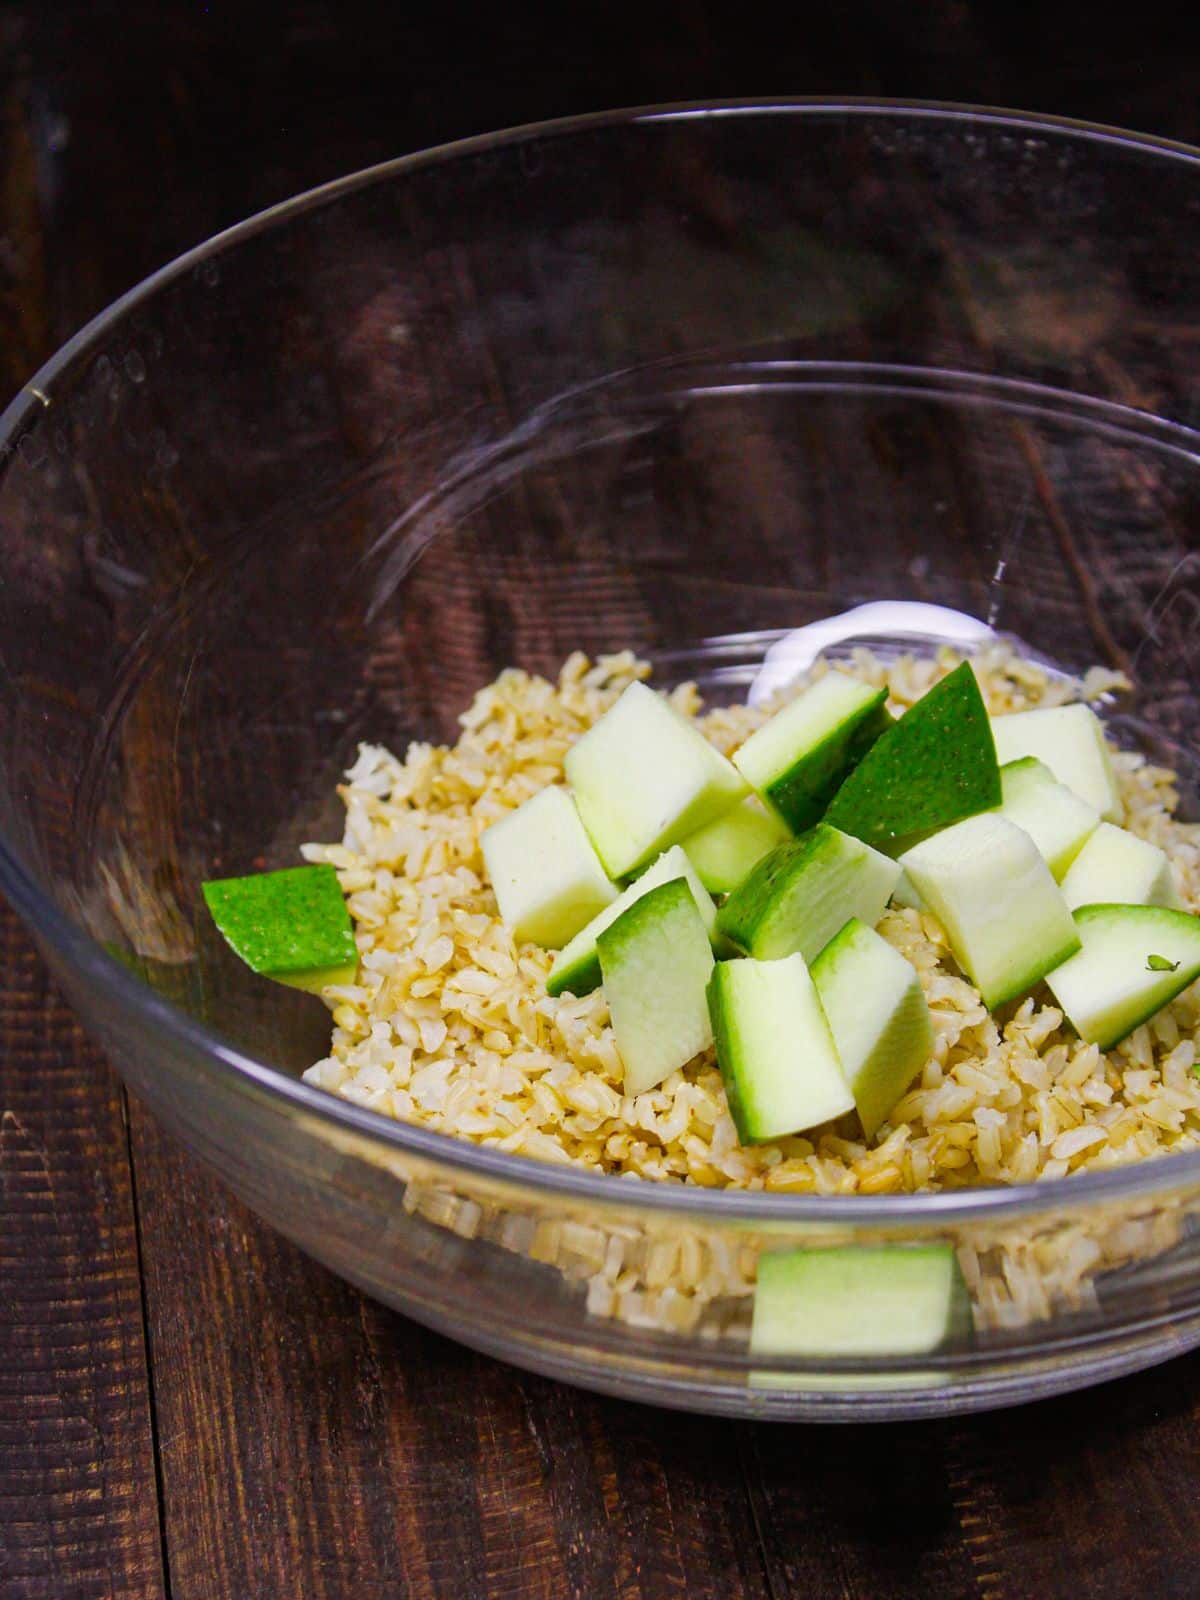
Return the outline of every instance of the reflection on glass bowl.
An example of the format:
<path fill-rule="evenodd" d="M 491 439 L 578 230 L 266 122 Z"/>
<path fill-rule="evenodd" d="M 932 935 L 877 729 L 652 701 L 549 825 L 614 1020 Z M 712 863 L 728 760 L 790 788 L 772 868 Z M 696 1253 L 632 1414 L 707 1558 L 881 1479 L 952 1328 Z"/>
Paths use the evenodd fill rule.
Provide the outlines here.
<path fill-rule="evenodd" d="M 1105 711 L 1119 744 L 1146 749 L 1181 774 L 1181 814 L 1195 816 L 1198 487 L 1194 342 L 1200 295 L 1195 153 L 1098 129 L 950 107 L 788 104 L 615 114 L 481 141 L 388 165 L 275 210 L 166 269 L 74 338 L 4 413 L 0 496 L 0 883 L 136 1094 L 253 1207 L 319 1259 L 386 1302 L 478 1347 L 569 1380 L 686 1407 L 785 1417 L 896 1416 L 1004 1404 L 1131 1370 L 1200 1341 L 1200 1281 L 1193 1236 L 1200 1158 L 1184 1153 L 1059 1182 L 904 1196 L 776 1194 L 614 1180 L 454 1140 L 331 1097 L 299 1076 L 327 1047 L 329 1021 L 317 1003 L 239 972 L 199 906 L 203 879 L 296 862 L 300 843 L 340 832 L 336 784 L 362 742 L 450 741 L 470 697 L 508 664 L 551 675 L 571 651 L 637 650 L 667 685 L 693 679 L 715 705 L 764 693 L 806 628 L 864 606 L 915 604 L 1019 640 L 1070 674 L 1099 663 L 1133 682 Z M 942 1242 L 984 1273 L 1007 1251 L 1044 1287 L 1038 1314 L 927 1357 L 750 1358 L 746 1283 L 762 1248 Z M 668 1326 L 609 1315 L 588 1286 L 608 1258 L 626 1263 L 633 1296 L 682 1258 L 716 1285 L 709 1316 Z"/>

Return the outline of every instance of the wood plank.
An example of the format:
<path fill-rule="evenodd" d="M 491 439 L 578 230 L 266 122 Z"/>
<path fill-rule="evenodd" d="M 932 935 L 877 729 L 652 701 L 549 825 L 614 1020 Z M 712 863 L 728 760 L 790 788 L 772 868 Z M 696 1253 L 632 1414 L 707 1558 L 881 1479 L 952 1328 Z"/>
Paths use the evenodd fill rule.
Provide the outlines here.
<path fill-rule="evenodd" d="M 155 1600 L 164 1596 L 146 1352 L 144 1340 L 127 1135 L 120 1086 L 47 978 L 44 967 L 10 909 L 0 909 L 0 1204 L 0 1593 L 11 1600 Z"/>
<path fill-rule="evenodd" d="M 1200 1546 L 1200 1509 L 1193 1491 L 1200 1450 L 1200 1360 L 1193 1354 L 1118 1383 L 1010 1412 L 937 1424 L 964 1537 L 969 1539 L 981 1594 L 1003 1600 L 1028 1595 L 1070 1594 L 1084 1600 L 1129 1600 L 1142 1595 L 1181 1597 L 1196 1594 L 1195 1553 Z"/>
<path fill-rule="evenodd" d="M 597 1400 L 475 1357 L 362 1300 L 259 1226 L 134 1111 L 177 1595 L 571 1595 L 974 1596 L 1194 1594 L 1195 1359 L 1071 1401 L 956 1423 L 858 1431 L 736 1427 Z M 694 6 L 676 7 L 675 25 L 631 55 L 620 17 L 611 13 L 583 51 L 495 27 L 463 48 L 458 19 L 397 20 L 391 33 L 364 9 L 316 0 L 284 20 L 246 15 L 233 35 L 222 18 L 146 4 L 8 8 L 14 29 L 23 14 L 41 66 L 44 121 L 68 141 L 46 167 L 66 220 L 55 249 L 55 305 L 0 293 L 5 369 L 15 386 L 41 353 L 46 318 L 63 334 L 162 259 L 241 214 L 322 178 L 433 139 L 587 106 L 743 89 L 762 77 L 762 37 Z M 118 1094 L 57 1002 L 43 997 L 29 957 L 0 942 L 11 998 L 0 1007 L 0 1100 L 5 1210 L 1 1333 L 34 1325 L 47 1353 L 1 1379 L 0 1491 L 18 1479 L 29 1521 L 0 1520 L 0 1588 L 17 1596 L 159 1593 L 145 1400 L 122 1402 L 114 1385 L 138 1369 L 141 1325 Z M 1024 22 L 994 22 L 974 7 L 937 5 L 926 17 L 811 15 L 794 38 L 771 34 L 771 78 L 794 89 L 942 93 L 949 73 L 964 96 L 1053 106 L 1194 135 L 1197 111 L 1186 48 L 1169 62 L 1149 38 L 1105 26 L 1086 57 L 1074 36 L 1041 38 L 1031 61 Z M 29 145 L 23 190 L 0 201 L 23 225 L 5 236 L 42 248 L 30 222 Z M 95 1321 L 82 1317 L 60 1262 L 108 1295 Z M 136 1457 L 137 1540 L 104 1510 L 125 1506 L 124 1465 Z"/>
<path fill-rule="evenodd" d="M 967 1529 L 961 1523 L 946 1462 L 944 1441 L 934 1425 L 908 1424 L 855 1427 L 797 1428 L 745 1425 L 742 1430 L 744 1455 L 775 1597 L 804 1595 L 807 1600 L 904 1600 L 917 1594 L 985 1598 L 978 1587 Z"/>
<path fill-rule="evenodd" d="M 939 1422 L 814 1430 L 744 1428 L 747 1461 L 775 1595 L 905 1597 L 918 1593 L 1002 1600 L 1069 1594 L 1081 1600 L 1133 1600 L 1142 1595 L 1185 1597 L 1195 1594 L 1194 1552 L 1200 1547 L 1200 1509 L 1193 1491 L 1200 1455 L 1200 1358 L 1192 1355 L 1119 1382 L 1024 1408 Z"/>
<path fill-rule="evenodd" d="M 0 903 L 0 1348 L 0 1589 L 6 1597 L 153 1600 L 164 1595 L 148 1364 L 143 1331 L 138 1255 L 123 1091 L 58 994 L 14 913 Z M 0 35 L 0 202 L 5 248 L 0 300 L 0 367 L 6 391 L 15 390 L 48 352 L 50 310 L 37 129 L 29 81 L 12 48 L 20 32 L 12 22 Z"/>
<path fill-rule="evenodd" d="M 258 1222 L 135 1106 L 133 1128 L 160 1444 L 167 1549 L 174 1593 L 285 1598 L 302 1591 L 316 1600 L 393 1600 L 393 1596 L 586 1600 L 610 1594 L 640 1600 L 676 1594 L 707 1600 L 767 1600 L 751 1507 L 745 1491 L 731 1423 L 679 1416 L 583 1394 L 477 1356 L 364 1299 Z"/>

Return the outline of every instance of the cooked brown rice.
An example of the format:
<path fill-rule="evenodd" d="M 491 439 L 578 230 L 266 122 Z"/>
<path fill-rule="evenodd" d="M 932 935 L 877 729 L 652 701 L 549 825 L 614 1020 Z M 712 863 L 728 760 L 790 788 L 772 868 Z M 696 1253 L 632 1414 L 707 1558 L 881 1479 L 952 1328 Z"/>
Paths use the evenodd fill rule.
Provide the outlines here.
<path fill-rule="evenodd" d="M 935 1020 L 936 1052 L 873 1141 L 865 1141 L 850 1119 L 812 1134 L 748 1148 L 739 1144 L 711 1052 L 636 1099 L 626 1096 L 603 993 L 551 999 L 544 989 L 552 955 L 534 946 L 513 944 L 484 875 L 478 839 L 485 828 L 547 784 L 562 780 L 564 753 L 646 666 L 625 652 L 592 663 L 578 653 L 567 660 L 556 683 L 512 669 L 475 695 L 453 748 L 413 744 L 402 761 L 379 746 L 363 746 L 341 789 L 347 821 L 341 844 L 304 846 L 305 858 L 335 865 L 354 920 L 361 959 L 358 983 L 325 991 L 335 1022 L 330 1053 L 306 1072 L 307 1081 L 378 1112 L 507 1151 L 614 1175 L 788 1194 L 873 1195 L 1053 1178 L 1200 1145 L 1200 1085 L 1193 1073 L 1200 1036 L 1200 999 L 1192 988 L 1107 1054 L 1077 1039 L 1044 989 L 993 1017 L 955 964 L 936 919 L 912 910 L 888 911 L 879 930 L 918 970 Z M 1200 907 L 1200 827 L 1177 822 L 1174 774 L 1120 750 L 1113 755 L 1130 829 L 1167 851 L 1184 905 Z M 1063 680 L 997 643 L 971 659 L 992 714 L 1101 696 L 1123 683 L 1118 674 L 1095 668 L 1081 680 Z M 961 659 L 951 652 L 887 662 L 860 650 L 837 666 L 888 689 L 893 710 L 907 708 Z M 722 752 L 731 753 L 767 715 L 745 706 L 704 710 L 696 687 L 683 684 L 668 697 Z"/>

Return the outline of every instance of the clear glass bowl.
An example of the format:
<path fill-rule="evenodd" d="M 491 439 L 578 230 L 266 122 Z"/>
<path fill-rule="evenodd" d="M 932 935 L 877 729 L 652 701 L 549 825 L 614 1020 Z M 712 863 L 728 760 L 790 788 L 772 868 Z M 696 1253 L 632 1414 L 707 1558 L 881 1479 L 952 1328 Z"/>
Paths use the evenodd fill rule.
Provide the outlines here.
<path fill-rule="evenodd" d="M 1068 667 L 1123 665 L 1137 689 L 1112 715 L 1117 738 L 1164 752 L 1194 784 L 1200 499 L 1200 170 L 1195 152 L 1088 126 L 940 107 L 799 102 L 623 112 L 473 141 L 358 174 L 249 221 L 163 270 L 75 337 L 3 414 L 0 495 L 0 883 L 133 1089 L 265 1219 L 367 1292 L 468 1344 L 576 1383 L 694 1409 L 809 1419 L 901 1416 L 1006 1404 L 1140 1367 L 1200 1342 L 1199 1155 L 1034 1186 L 908 1197 L 794 1198 L 623 1182 L 487 1151 L 378 1117 L 299 1081 L 327 1044 L 328 1016 L 314 1000 L 255 980 L 228 954 L 200 909 L 203 878 L 295 861 L 298 842 L 341 832 L 334 785 L 360 740 L 448 739 L 473 692 L 507 663 L 552 672 L 568 652 L 636 648 L 715 698 L 739 697 L 782 632 L 868 601 L 922 601 L 986 620 Z M 1046 1286 L 1029 1313 L 921 1361 L 749 1361 L 746 1295 L 716 1296 L 696 1322 L 640 1324 L 637 1295 L 673 1260 L 700 1274 L 748 1268 L 763 1245 L 952 1239 L 987 1273 L 1020 1259 Z M 589 1313 L 585 1281 L 608 1250 L 626 1262 L 634 1321 Z"/>

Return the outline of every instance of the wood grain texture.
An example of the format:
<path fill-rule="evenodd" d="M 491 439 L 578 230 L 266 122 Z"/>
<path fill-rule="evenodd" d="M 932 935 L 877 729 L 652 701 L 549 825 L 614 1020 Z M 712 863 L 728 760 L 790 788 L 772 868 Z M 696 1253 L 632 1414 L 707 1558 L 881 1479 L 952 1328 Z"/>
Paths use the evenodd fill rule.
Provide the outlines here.
<path fill-rule="evenodd" d="M 1192 1356 L 1107 1389 L 989 1417 L 853 1430 L 751 1426 L 676 1415 L 574 1392 L 474 1355 L 364 1300 L 263 1227 L 134 1107 L 130 1144 L 120 1089 L 84 1040 L 7 911 L 0 911 L 0 1596 L 5 1600 L 393 1600 L 524 1600 L 826 1600 L 1184 1597 L 1196 1594 L 1200 1531 L 1200 1357 Z M 805 13 L 790 31 L 764 30 L 706 4 L 670 4 L 657 17 L 586 6 L 569 31 L 546 32 L 499 12 L 485 22 L 397 8 L 386 23 L 362 3 L 243 7 L 234 26 L 218 7 L 25 1 L 0 7 L 0 371 L 14 389 L 58 340 L 164 260 L 238 218 L 300 189 L 410 148 L 525 120 L 622 103 L 750 92 L 922 94 L 1031 105 L 1196 139 L 1200 126 L 1188 41 L 1090 14 L 1041 17 L 1035 38 L 1017 9 L 941 1 L 917 10 L 866 4 Z M 936 484 L 896 478 L 888 546 L 922 593 L 954 602 L 912 534 L 930 497 L 945 501 L 944 545 L 976 553 L 955 580 L 973 604 L 988 591 L 986 492 L 949 433 L 922 453 L 941 464 Z M 766 434 L 753 441 L 753 471 L 806 505 L 833 586 L 854 566 L 833 503 L 859 468 L 814 440 L 799 474 Z M 1031 495 L 1069 578 L 1091 560 L 1059 484 L 1017 444 L 1010 470 L 1032 472 Z M 719 527 L 722 487 L 747 464 L 706 455 L 706 501 L 686 503 L 699 539 Z M 907 455 L 885 416 L 870 438 L 881 472 Z M 757 608 L 787 573 L 782 561 L 746 599 Z M 530 504 L 531 525 L 565 513 Z"/>
<path fill-rule="evenodd" d="M 156 1386 L 168 1554 L 173 1595 L 289 1596 L 302 1572 L 306 1594 L 321 1597 L 572 1597 L 618 1595 L 647 1600 L 678 1593 L 702 1600 L 766 1600 L 766 1585 L 733 1426 L 582 1395 L 475 1355 L 369 1302 L 305 1259 L 236 1204 L 134 1108 L 134 1147 L 145 1232 L 146 1294 Z"/>
<path fill-rule="evenodd" d="M 138 1251 L 123 1091 L 55 989 L 15 915 L 0 902 L 0 1593 L 8 1600 L 155 1600 L 165 1595 Z M 0 214 L 4 222 L 0 272 L 0 369 L 10 391 L 49 353 L 50 298 L 45 247 L 46 220 L 38 183 L 37 137 L 30 82 L 3 46 L 12 44 L 0 25 L 0 68 L 10 69 L 0 85 Z"/>
<path fill-rule="evenodd" d="M 8 1600 L 144 1600 L 164 1595 L 148 1381 L 126 1129 L 121 1089 L 55 990 L 12 912 L 0 905 L 0 1265 L 0 1593 Z"/>

